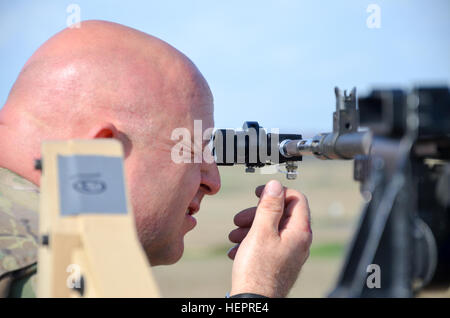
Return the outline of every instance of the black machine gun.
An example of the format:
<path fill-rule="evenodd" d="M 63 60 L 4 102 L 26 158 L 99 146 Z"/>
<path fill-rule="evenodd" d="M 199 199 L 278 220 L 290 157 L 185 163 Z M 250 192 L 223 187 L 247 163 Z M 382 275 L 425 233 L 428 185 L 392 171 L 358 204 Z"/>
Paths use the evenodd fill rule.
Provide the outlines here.
<path fill-rule="evenodd" d="M 361 183 L 361 192 L 366 202 L 355 234 L 351 242 L 337 283 L 329 297 L 411 297 L 425 289 L 447 289 L 450 284 L 450 91 L 448 87 L 419 87 L 410 91 L 400 90 L 374 90 L 368 95 L 357 99 L 355 87 L 349 94 L 336 88 L 336 110 L 333 114 L 333 132 L 315 135 L 312 139 L 303 139 L 299 134 L 282 134 L 277 131 L 268 133 L 256 122 L 245 122 L 242 130 L 220 129 L 215 131 L 213 154 L 218 165 L 244 164 L 247 172 L 254 172 L 256 168 L 274 164 L 285 164 L 287 179 L 296 179 L 298 164 L 306 154 L 325 160 L 348 159 L 354 160 L 354 179 Z M 374 264 L 380 268 L 381 284 L 376 287 L 367 285 L 367 269 Z"/>

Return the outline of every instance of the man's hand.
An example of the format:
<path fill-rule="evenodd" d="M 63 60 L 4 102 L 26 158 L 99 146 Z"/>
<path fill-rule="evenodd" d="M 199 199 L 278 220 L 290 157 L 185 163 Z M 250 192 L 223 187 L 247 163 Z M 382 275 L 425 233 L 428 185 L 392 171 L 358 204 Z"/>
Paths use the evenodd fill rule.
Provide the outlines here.
<path fill-rule="evenodd" d="M 294 190 L 283 188 L 278 181 L 272 180 L 265 186 L 261 186 L 256 189 L 256 194 L 260 199 L 258 206 L 244 210 L 237 214 L 233 220 L 238 227 L 229 234 L 229 239 L 237 245 L 229 251 L 228 256 L 234 260 L 232 272 L 232 286 L 230 295 L 245 293 L 252 293 L 270 297 L 285 297 L 295 282 L 302 266 L 309 255 L 309 250 L 312 240 L 308 203 L 304 195 Z"/>

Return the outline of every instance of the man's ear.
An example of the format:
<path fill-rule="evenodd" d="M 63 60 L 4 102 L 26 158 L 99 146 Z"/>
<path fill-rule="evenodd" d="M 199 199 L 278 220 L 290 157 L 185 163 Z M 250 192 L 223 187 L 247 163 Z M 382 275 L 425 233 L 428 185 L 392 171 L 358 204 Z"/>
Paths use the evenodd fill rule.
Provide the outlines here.
<path fill-rule="evenodd" d="M 105 123 L 97 125 L 95 127 L 91 129 L 88 135 L 89 140 L 90 139 L 103 138 L 112 138 L 119 139 L 119 133 L 116 127 L 111 123 Z"/>
<path fill-rule="evenodd" d="M 125 153 L 125 157 L 126 159 L 131 152 L 132 145 L 131 141 L 128 136 L 119 130 L 111 123 L 101 123 L 94 126 L 89 132 L 87 138 L 91 139 L 104 138 L 113 138 L 121 142 Z"/>
<path fill-rule="evenodd" d="M 87 137 L 88 139 L 107 138 L 113 138 L 121 142 L 123 146 L 125 158 L 130 154 L 132 148 L 132 144 L 130 140 L 127 135 L 117 129 L 114 124 L 110 123 L 101 123 L 93 127 L 89 132 Z"/>

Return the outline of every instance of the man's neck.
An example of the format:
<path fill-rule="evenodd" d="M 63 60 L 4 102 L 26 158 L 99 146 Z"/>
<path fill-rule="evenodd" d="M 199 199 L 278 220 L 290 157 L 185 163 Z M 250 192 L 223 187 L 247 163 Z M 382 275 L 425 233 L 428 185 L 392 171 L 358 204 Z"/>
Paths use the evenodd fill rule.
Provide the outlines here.
<path fill-rule="evenodd" d="M 21 142 L 20 134 L 13 134 L 11 130 L 5 125 L 0 124 L 0 166 L 9 170 L 21 176 L 39 187 L 40 181 L 40 171 L 34 170 L 34 159 L 38 159 L 39 155 L 33 155 L 33 150 L 28 148 L 24 142 Z"/>

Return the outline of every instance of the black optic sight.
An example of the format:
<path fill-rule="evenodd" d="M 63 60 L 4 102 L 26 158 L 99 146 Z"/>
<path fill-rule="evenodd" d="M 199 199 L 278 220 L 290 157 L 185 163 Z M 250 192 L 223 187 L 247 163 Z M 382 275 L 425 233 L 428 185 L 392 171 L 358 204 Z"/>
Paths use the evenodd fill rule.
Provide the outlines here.
<path fill-rule="evenodd" d="M 244 123 L 242 130 L 224 129 L 216 130 L 213 139 L 214 145 L 213 152 L 217 165 L 225 165 L 244 164 L 246 167 L 246 172 L 254 172 L 256 167 L 262 167 L 266 165 L 286 163 L 288 171 L 288 178 L 295 178 L 296 170 L 292 169 L 296 161 L 302 161 L 302 155 L 289 156 L 284 153 L 280 145 L 289 140 L 301 139 L 303 136 L 296 134 L 291 134 L 267 133 L 265 129 L 256 122 L 250 122 L 248 121 Z"/>

